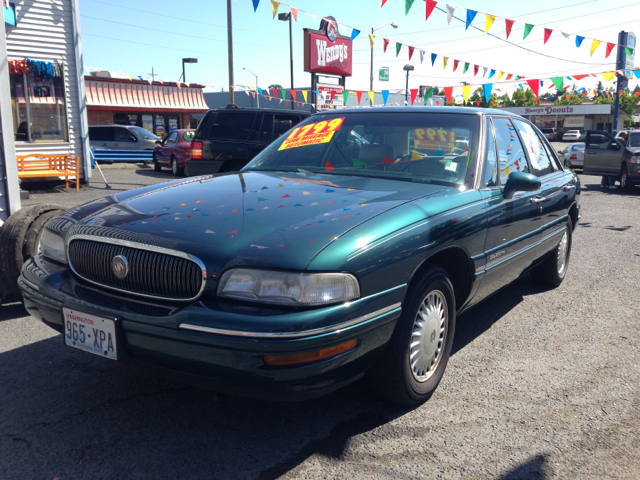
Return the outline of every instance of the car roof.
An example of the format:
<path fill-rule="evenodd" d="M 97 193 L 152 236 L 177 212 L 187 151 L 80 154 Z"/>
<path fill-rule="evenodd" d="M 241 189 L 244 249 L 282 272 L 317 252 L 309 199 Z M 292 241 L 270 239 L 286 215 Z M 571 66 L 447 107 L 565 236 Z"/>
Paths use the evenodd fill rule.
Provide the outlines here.
<path fill-rule="evenodd" d="M 224 107 L 215 109 L 211 109 L 208 111 L 239 112 L 272 113 L 283 114 L 297 114 L 310 115 L 311 112 L 303 110 L 276 109 L 274 108 L 256 108 L 234 107 Z"/>
<path fill-rule="evenodd" d="M 389 112 L 394 113 L 441 113 L 458 114 L 472 115 L 503 114 L 516 117 L 520 116 L 507 111 L 494 109 L 470 107 L 435 106 L 423 107 L 425 106 L 416 107 L 418 106 L 379 107 L 356 108 L 350 108 L 339 110 L 329 110 L 315 113 L 334 113 L 343 114 L 365 113 L 369 114 L 378 113 L 385 113 Z"/>

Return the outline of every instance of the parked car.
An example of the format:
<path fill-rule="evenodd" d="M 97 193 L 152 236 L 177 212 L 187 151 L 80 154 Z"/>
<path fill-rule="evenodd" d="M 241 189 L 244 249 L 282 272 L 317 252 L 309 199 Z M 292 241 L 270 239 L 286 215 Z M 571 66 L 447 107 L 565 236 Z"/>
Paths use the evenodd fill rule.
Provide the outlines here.
<path fill-rule="evenodd" d="M 239 108 L 234 105 L 221 109 L 207 112 L 200 123 L 193 138 L 191 156 L 187 161 L 185 171 L 188 176 L 238 171 L 275 139 L 309 116 L 309 112 L 272 109 L 259 109 Z"/>
<path fill-rule="evenodd" d="M 584 164 L 584 159 L 585 143 L 575 143 L 569 145 L 563 150 L 558 152 L 560 160 L 564 166 L 572 168 L 582 168 Z"/>
<path fill-rule="evenodd" d="M 605 131 L 599 130 L 588 130 L 587 135 L 583 173 L 590 175 L 607 175 L 617 177 L 623 191 L 631 191 L 636 184 L 640 183 L 640 131 L 630 132 L 626 144 Z"/>
<path fill-rule="evenodd" d="M 63 334 L 65 345 L 112 360 L 129 361 L 169 372 L 178 378 L 236 394 L 287 400 L 309 398 L 330 392 L 364 376 L 383 399 L 410 406 L 426 401 L 440 383 L 450 355 L 458 315 L 529 271 L 539 285 L 558 287 L 566 276 L 579 208 L 580 183 L 576 174 L 562 166 L 544 136 L 528 120 L 496 109 L 388 107 L 331 111 L 313 115 L 258 154 L 241 172 L 177 180 L 164 185 L 123 192 L 80 206 L 48 222 L 41 241 L 41 253 L 25 263 L 19 281 L 28 312 Z M 445 154 L 455 149 L 456 138 L 467 138 L 468 150 L 454 158 Z"/>
<path fill-rule="evenodd" d="M 185 163 L 190 155 L 191 143 L 196 130 L 184 130 L 175 130 L 165 137 L 159 145 L 155 149 L 153 155 L 153 159 L 155 171 L 161 171 L 163 166 L 170 167 L 174 176 L 182 176 L 184 173 Z"/>
<path fill-rule="evenodd" d="M 572 141 L 576 142 L 580 141 L 581 136 L 581 132 L 578 130 L 570 130 L 566 132 L 565 132 L 562 138 L 563 141 Z"/>
<path fill-rule="evenodd" d="M 549 141 L 562 141 L 563 134 L 562 133 L 562 129 L 553 127 L 555 128 L 541 128 L 540 130 Z"/>
<path fill-rule="evenodd" d="M 89 126 L 89 138 L 91 147 L 106 149 L 125 150 L 154 150 L 156 146 L 160 143 L 161 139 L 152 133 L 142 127 L 121 125 L 101 125 L 99 126 Z"/>

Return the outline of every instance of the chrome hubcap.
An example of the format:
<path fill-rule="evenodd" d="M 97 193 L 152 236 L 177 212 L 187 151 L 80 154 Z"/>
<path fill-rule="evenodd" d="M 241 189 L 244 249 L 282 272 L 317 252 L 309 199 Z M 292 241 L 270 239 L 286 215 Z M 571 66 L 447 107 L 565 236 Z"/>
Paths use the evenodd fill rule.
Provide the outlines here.
<path fill-rule="evenodd" d="M 175 159 L 174 159 L 172 163 L 172 169 L 173 173 L 176 173 L 177 171 L 177 163 Z"/>
<path fill-rule="evenodd" d="M 568 236 L 567 232 L 565 232 L 558 247 L 557 251 L 558 259 L 557 257 L 558 263 L 558 274 L 562 275 L 566 267 L 567 260 L 568 246 Z"/>
<path fill-rule="evenodd" d="M 626 186 L 627 180 L 627 172 L 625 171 L 623 171 L 621 179 L 621 186 L 624 187 Z"/>
<path fill-rule="evenodd" d="M 414 322 L 410 348 L 409 360 L 414 378 L 419 382 L 423 382 L 429 379 L 439 365 L 446 340 L 448 324 L 448 312 L 446 299 L 442 292 L 434 290 L 427 295 L 421 304 Z"/>

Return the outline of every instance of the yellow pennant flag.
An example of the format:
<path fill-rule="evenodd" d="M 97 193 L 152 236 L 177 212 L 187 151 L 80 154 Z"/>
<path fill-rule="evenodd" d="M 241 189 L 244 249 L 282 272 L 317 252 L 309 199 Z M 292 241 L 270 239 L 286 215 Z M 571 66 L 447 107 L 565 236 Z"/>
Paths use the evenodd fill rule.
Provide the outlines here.
<path fill-rule="evenodd" d="M 368 94 L 371 101 L 371 104 L 373 107 L 374 103 L 374 92 L 372 91 L 368 91 Z"/>
<path fill-rule="evenodd" d="M 131 79 L 132 81 L 132 76 L 134 75 L 127 75 L 130 81 Z"/>
<path fill-rule="evenodd" d="M 612 81 L 614 77 L 616 72 L 607 72 L 601 74 L 604 80 L 607 81 Z"/>
<path fill-rule="evenodd" d="M 592 56 L 595 51 L 598 47 L 600 45 L 601 41 L 593 39 L 590 52 L 590 56 Z"/>
<path fill-rule="evenodd" d="M 307 103 L 307 96 L 308 92 L 306 90 L 302 90 L 303 98 L 304 98 L 304 102 Z"/>
<path fill-rule="evenodd" d="M 497 81 L 501 80 L 500 79 L 504 74 L 504 72 L 499 72 L 499 74 L 496 80 Z"/>
<path fill-rule="evenodd" d="M 375 37 L 375 35 L 369 34 L 370 43 L 371 49 L 373 49 Z"/>
<path fill-rule="evenodd" d="M 448 57 L 443 57 L 443 69 L 446 69 L 448 60 Z"/>
<path fill-rule="evenodd" d="M 419 153 L 416 150 L 412 150 L 411 161 L 423 160 L 424 157 Z"/>
<path fill-rule="evenodd" d="M 485 30 L 485 34 L 487 34 L 494 22 L 496 17 L 491 15 L 486 14 Z"/>
<path fill-rule="evenodd" d="M 469 99 L 471 87 L 470 85 L 465 85 L 463 86 L 462 87 L 463 94 L 465 102 L 466 103 L 470 102 L 469 101 Z"/>
<path fill-rule="evenodd" d="M 275 19 L 280 3 L 273 0 L 271 0 L 273 12 L 273 18 Z"/>

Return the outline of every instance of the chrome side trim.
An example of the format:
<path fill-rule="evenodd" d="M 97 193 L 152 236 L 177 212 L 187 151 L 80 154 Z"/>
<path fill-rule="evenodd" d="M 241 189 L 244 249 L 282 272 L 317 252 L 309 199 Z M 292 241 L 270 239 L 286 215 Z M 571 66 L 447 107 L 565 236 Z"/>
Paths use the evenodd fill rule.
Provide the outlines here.
<path fill-rule="evenodd" d="M 401 303 L 399 302 L 379 310 L 336 325 L 320 328 L 295 332 L 279 332 L 273 333 L 255 332 L 221 329 L 188 324 L 183 323 L 179 325 L 179 329 L 219 335 L 256 338 L 284 339 L 297 338 L 317 335 L 327 333 L 337 332 L 343 329 L 356 325 L 401 308 Z"/>
<path fill-rule="evenodd" d="M 140 297 L 178 302 L 187 302 L 192 301 L 200 297 L 206 286 L 207 280 L 207 273 L 205 264 L 198 258 L 184 252 L 146 244 L 118 239 L 113 238 L 82 234 L 74 234 L 67 239 L 65 247 L 67 260 L 72 271 L 80 278 L 92 284 L 115 291 Z M 113 287 L 96 282 L 86 278 L 78 273 L 75 269 L 69 257 L 69 244 L 75 240 L 84 240 L 110 244 L 114 244 L 136 249 L 159 253 L 189 260 L 197 264 L 202 273 L 202 281 L 200 289 L 194 297 L 187 299 L 179 299 L 138 293 Z"/>

